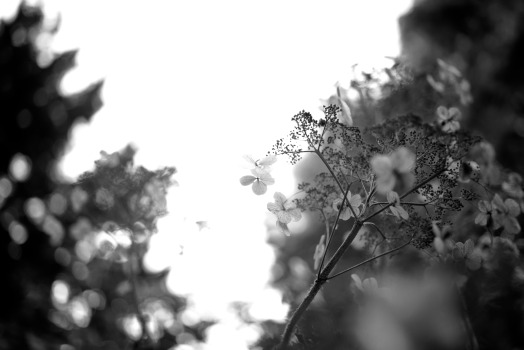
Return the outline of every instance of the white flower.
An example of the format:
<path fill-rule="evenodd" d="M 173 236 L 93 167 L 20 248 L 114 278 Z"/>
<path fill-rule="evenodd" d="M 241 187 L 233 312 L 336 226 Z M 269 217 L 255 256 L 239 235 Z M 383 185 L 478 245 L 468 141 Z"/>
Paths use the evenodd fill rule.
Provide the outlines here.
<path fill-rule="evenodd" d="M 251 170 L 252 175 L 247 175 L 240 178 L 240 182 L 242 186 L 247 186 L 252 184 L 252 188 L 253 192 L 257 195 L 261 195 L 267 192 L 267 185 L 272 185 L 276 182 L 267 171 L 257 168 Z"/>
<path fill-rule="evenodd" d="M 270 155 L 263 158 L 262 159 L 254 160 L 254 158 L 248 155 L 243 156 L 243 157 L 246 163 L 246 167 L 251 170 L 254 169 L 264 170 L 269 173 L 271 170 L 270 166 L 276 162 L 278 158 L 274 155 Z"/>
<path fill-rule="evenodd" d="M 344 100 L 342 95 L 341 90 L 343 91 L 343 89 L 337 84 L 337 94 L 338 102 L 341 107 L 342 111 L 341 118 L 340 118 L 342 123 L 347 125 L 348 126 L 353 126 L 353 121 L 351 111 L 349 106 L 345 100 Z"/>
<path fill-rule="evenodd" d="M 291 235 L 287 226 L 291 221 L 297 221 L 301 219 L 301 212 L 296 206 L 294 202 L 290 201 L 280 192 L 276 192 L 274 195 L 275 203 L 271 202 L 267 204 L 267 209 L 271 212 L 277 216 L 277 226 L 278 230 L 288 236 Z"/>
<path fill-rule="evenodd" d="M 402 218 L 406 220 L 410 217 L 406 210 L 402 207 L 400 202 L 400 198 L 397 192 L 391 191 L 387 193 L 387 197 L 388 203 L 393 204 L 393 205 L 389 207 L 390 211 L 398 218 Z"/>
<path fill-rule="evenodd" d="M 460 129 L 460 125 L 459 121 L 461 118 L 461 113 L 459 109 L 455 107 L 447 108 L 443 106 L 439 106 L 436 111 L 437 115 L 437 120 L 443 131 L 447 133 L 452 133 Z"/>
<path fill-rule="evenodd" d="M 400 177 L 410 172 L 414 167 L 416 159 L 415 154 L 406 147 L 401 147 L 388 155 L 375 155 L 371 160 L 371 166 L 373 171 L 377 176 L 376 185 L 377 183 L 377 191 L 382 194 L 392 191 Z"/>
<path fill-rule="evenodd" d="M 333 207 L 336 211 L 340 210 L 341 205 L 345 204 L 345 205 L 340 214 L 339 218 L 342 220 L 347 220 L 351 218 L 353 214 L 351 210 L 344 201 L 343 198 L 336 198 L 333 203 Z M 362 197 L 358 194 L 352 195 L 349 190 L 346 196 L 356 216 L 360 215 L 360 210 L 359 208 L 362 204 Z"/>

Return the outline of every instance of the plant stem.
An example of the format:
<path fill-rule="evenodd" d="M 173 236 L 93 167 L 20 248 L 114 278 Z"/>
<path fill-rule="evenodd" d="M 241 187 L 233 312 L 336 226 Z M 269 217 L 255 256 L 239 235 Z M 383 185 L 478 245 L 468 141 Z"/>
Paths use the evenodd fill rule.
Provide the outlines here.
<path fill-rule="evenodd" d="M 279 350 L 285 350 L 294 331 L 294 329 L 302 315 L 307 309 L 321 288 L 323 284 L 327 282 L 329 275 L 353 241 L 363 224 L 363 223 L 356 220 L 348 236 L 334 254 L 313 284 L 302 302 L 294 312 L 287 324 L 281 339 L 280 343 L 277 348 Z"/>

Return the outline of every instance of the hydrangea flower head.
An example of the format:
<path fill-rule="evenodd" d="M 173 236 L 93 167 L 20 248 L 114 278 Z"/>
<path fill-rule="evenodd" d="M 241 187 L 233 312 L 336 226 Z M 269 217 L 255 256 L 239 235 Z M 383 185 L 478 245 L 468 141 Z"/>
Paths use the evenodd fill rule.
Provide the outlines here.
<path fill-rule="evenodd" d="M 371 160 L 371 166 L 373 171 L 377 176 L 376 183 L 378 193 L 385 194 L 393 190 L 398 180 L 404 175 L 409 173 L 414 167 L 416 159 L 415 154 L 406 147 L 400 147 L 389 155 L 376 155 Z"/>
<path fill-rule="evenodd" d="M 300 209 L 296 208 L 295 203 L 289 200 L 280 192 L 276 192 L 274 195 L 275 202 L 273 203 L 271 202 L 267 204 L 267 209 L 271 212 L 277 216 L 277 226 L 278 230 L 288 236 L 290 235 L 289 229 L 286 225 L 293 221 L 297 221 L 301 219 L 301 213 Z"/>

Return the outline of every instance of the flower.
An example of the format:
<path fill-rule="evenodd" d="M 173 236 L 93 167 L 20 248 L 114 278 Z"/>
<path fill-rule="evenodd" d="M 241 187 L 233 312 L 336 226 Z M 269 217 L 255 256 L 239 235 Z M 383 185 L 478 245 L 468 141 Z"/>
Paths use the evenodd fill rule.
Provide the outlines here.
<path fill-rule="evenodd" d="M 439 106 L 436 111 L 437 115 L 437 121 L 440 126 L 444 132 L 448 133 L 452 133 L 460 129 L 460 124 L 458 120 L 462 119 L 461 118 L 461 113 L 459 109 L 455 107 L 447 108 L 443 106 Z"/>
<path fill-rule="evenodd" d="M 314 260 L 314 269 L 316 270 L 319 268 L 321 260 L 324 254 L 326 247 L 325 243 L 326 239 L 326 235 L 322 235 L 319 242 L 316 247 L 315 250 L 313 258 Z"/>
<path fill-rule="evenodd" d="M 416 159 L 415 154 L 406 147 L 400 147 L 388 155 L 375 155 L 371 160 L 371 165 L 373 172 L 377 175 L 376 186 L 379 193 L 384 194 L 393 190 L 398 180 L 409 173 L 414 167 Z"/>
<path fill-rule="evenodd" d="M 240 182 L 242 186 L 247 186 L 252 184 L 252 188 L 253 192 L 257 195 L 261 195 L 267 192 L 267 185 L 274 185 L 275 181 L 268 172 L 259 168 L 256 168 L 251 170 L 252 175 L 247 175 L 240 178 Z"/>
<path fill-rule="evenodd" d="M 433 244 L 436 251 L 440 254 L 445 254 L 452 244 L 452 242 L 449 238 L 451 234 L 451 226 L 445 224 L 441 229 L 434 220 L 432 223 L 433 234 L 434 232 L 435 236 Z"/>
<path fill-rule="evenodd" d="M 501 197 L 496 193 L 492 201 L 493 213 L 494 228 L 497 229 L 503 227 L 506 232 L 510 234 L 514 234 L 519 233 L 521 228 L 519 223 L 516 218 L 520 213 L 520 208 L 517 202 L 510 198 L 507 199 L 503 202 Z"/>
<path fill-rule="evenodd" d="M 522 177 L 517 173 L 510 173 L 508 176 L 508 180 L 502 183 L 502 189 L 509 195 L 518 199 L 524 198 L 524 191 L 522 187 Z"/>
<path fill-rule="evenodd" d="M 351 111 L 349 106 L 343 98 L 341 94 L 341 89 L 345 93 L 346 93 L 337 83 L 337 98 L 342 110 L 341 118 L 340 118 L 342 123 L 347 125 L 348 126 L 353 126 L 353 121 Z"/>
<path fill-rule="evenodd" d="M 358 194 L 352 195 L 349 190 L 346 197 L 350 204 L 354 212 L 357 216 L 361 213 L 359 208 L 362 204 L 362 197 Z M 342 210 L 339 217 L 342 220 L 347 220 L 353 216 L 351 209 L 346 205 Z M 333 208 L 339 212 L 340 208 L 344 201 L 343 198 L 336 198 L 333 203 Z"/>
<path fill-rule="evenodd" d="M 251 170 L 254 169 L 264 170 L 269 173 L 271 170 L 270 166 L 275 163 L 277 159 L 275 155 L 270 155 L 258 160 L 254 160 L 251 156 L 247 155 L 243 157 L 246 162 L 247 168 Z"/>
<path fill-rule="evenodd" d="M 397 192 L 391 191 L 387 193 L 387 197 L 388 203 L 392 204 L 394 203 L 395 204 L 389 207 L 389 208 L 392 213 L 398 218 L 402 218 L 406 220 L 410 217 L 406 210 L 402 207 L 400 202 L 400 198 Z"/>
<path fill-rule="evenodd" d="M 490 202 L 485 200 L 480 200 L 478 203 L 478 207 L 480 211 L 480 212 L 475 219 L 474 223 L 483 226 L 487 226 L 492 214 L 492 206 Z"/>
<path fill-rule="evenodd" d="M 452 255 L 455 260 L 459 260 L 464 259 L 467 267 L 472 271 L 478 270 L 481 266 L 481 261 L 482 261 L 480 253 L 474 249 L 475 245 L 471 239 L 468 239 L 465 243 L 457 242 L 454 246 L 452 251 Z"/>
<path fill-rule="evenodd" d="M 275 203 L 271 202 L 267 204 L 267 209 L 271 212 L 277 216 L 277 226 L 278 230 L 288 236 L 291 235 L 287 226 L 291 221 L 297 221 L 301 219 L 301 212 L 296 206 L 294 202 L 290 201 L 280 192 L 276 192 L 274 195 Z"/>

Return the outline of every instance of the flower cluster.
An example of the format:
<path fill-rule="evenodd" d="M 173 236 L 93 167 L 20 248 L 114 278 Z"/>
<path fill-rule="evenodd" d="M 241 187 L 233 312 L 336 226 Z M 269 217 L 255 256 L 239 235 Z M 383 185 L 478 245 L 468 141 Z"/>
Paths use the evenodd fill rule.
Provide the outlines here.
<path fill-rule="evenodd" d="M 521 228 L 517 218 L 521 211 L 518 203 L 514 199 L 508 198 L 504 201 L 502 199 L 499 194 L 495 194 L 491 201 L 481 200 L 478 204 L 478 208 L 480 212 L 475 219 L 475 223 L 479 225 L 489 227 L 495 229 L 503 228 L 506 233 L 511 234 L 519 233 Z"/>

